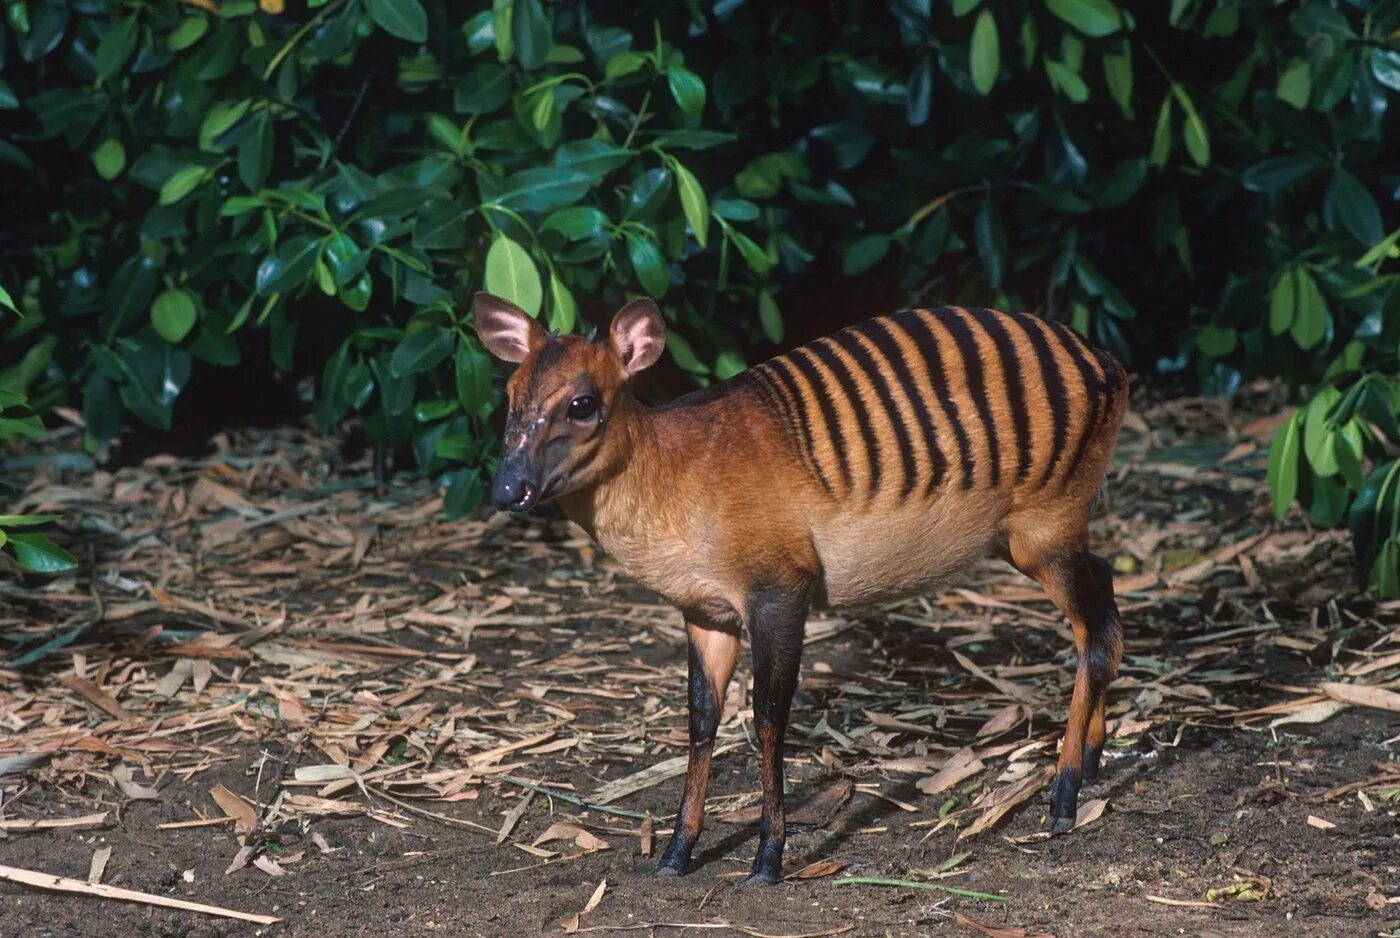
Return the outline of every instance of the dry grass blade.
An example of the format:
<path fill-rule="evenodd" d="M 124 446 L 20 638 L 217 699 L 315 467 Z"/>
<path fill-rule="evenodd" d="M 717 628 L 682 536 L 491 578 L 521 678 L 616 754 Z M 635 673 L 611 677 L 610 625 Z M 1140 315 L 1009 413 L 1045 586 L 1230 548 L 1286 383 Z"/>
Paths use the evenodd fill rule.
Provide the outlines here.
<path fill-rule="evenodd" d="M 210 790 L 210 795 L 226 816 L 234 819 L 236 831 L 241 834 L 251 833 L 257 824 L 258 814 L 248 802 L 220 784 Z"/>
<path fill-rule="evenodd" d="M 84 830 L 101 828 L 107 825 L 109 812 L 102 812 L 70 818 L 20 819 L 10 819 L 0 820 L 0 831 L 18 832 L 39 830 L 56 829 Z"/>
<path fill-rule="evenodd" d="M 1328 696 L 1335 700 L 1354 705 L 1392 712 L 1400 712 L 1400 693 L 1378 687 L 1334 682 L 1323 682 L 1318 687 Z"/>
<path fill-rule="evenodd" d="M 613 781 L 600 787 L 587 799 L 591 804 L 606 805 L 680 775 L 686 771 L 688 756 L 683 755 L 659 762 L 631 775 Z M 716 747 L 712 752 L 715 757 L 733 750 L 738 747 L 739 743 L 731 743 Z"/>
<path fill-rule="evenodd" d="M 209 915 L 267 925 L 278 923 L 280 918 L 243 912 L 236 910 L 100 884 L 96 884 L 35 871 L 0 865 L 0 879 L 48 890 L 99 896 L 105 898 L 196 912 Z"/>
<path fill-rule="evenodd" d="M 978 834 L 993 827 L 1012 810 L 1029 799 L 1048 783 L 1055 770 L 1053 765 L 1047 765 L 1020 781 L 995 791 L 988 801 L 981 815 L 967 828 L 959 833 L 957 839 L 960 841 Z"/>
<path fill-rule="evenodd" d="M 1010 928 L 987 925 L 959 912 L 954 911 L 953 916 L 956 923 L 990 938 L 1051 938 L 1047 933 L 1039 932 L 1032 934 L 1021 928 Z"/>
<path fill-rule="evenodd" d="M 965 748 L 954 754 L 944 766 L 935 774 L 917 782 L 918 790 L 927 795 L 939 794 L 980 773 L 985 767 L 983 762 L 975 756 L 971 749 Z"/>

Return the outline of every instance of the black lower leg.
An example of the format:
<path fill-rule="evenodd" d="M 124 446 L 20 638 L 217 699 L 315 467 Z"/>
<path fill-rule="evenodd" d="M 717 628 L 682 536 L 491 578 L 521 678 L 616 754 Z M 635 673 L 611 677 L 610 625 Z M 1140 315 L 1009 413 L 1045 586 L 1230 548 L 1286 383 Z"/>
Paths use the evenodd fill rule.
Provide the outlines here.
<path fill-rule="evenodd" d="M 706 674 L 696 646 L 691 643 L 689 659 L 689 742 L 688 765 L 684 791 L 672 838 L 664 853 L 659 874 L 684 874 L 703 823 L 704 805 L 714 740 L 719 721 L 721 704 Z"/>
<path fill-rule="evenodd" d="M 1065 611 L 1075 626 L 1080 661 L 1064 744 L 1077 750 L 1063 752 L 1060 766 L 1051 788 L 1052 833 L 1061 833 L 1073 828 L 1080 785 L 1097 777 L 1103 746 L 1103 710 L 1106 688 L 1115 675 L 1121 653 L 1122 633 L 1119 615 L 1114 598 L 1111 571 L 1106 561 L 1085 552 L 1068 565 Z"/>
<path fill-rule="evenodd" d="M 750 600 L 750 627 L 753 655 L 755 724 L 761 748 L 763 797 L 759 846 L 747 884 L 773 884 L 781 879 L 783 849 L 785 840 L 783 744 L 793 695 L 797 684 L 808 599 L 805 591 L 768 589 L 754 592 Z"/>

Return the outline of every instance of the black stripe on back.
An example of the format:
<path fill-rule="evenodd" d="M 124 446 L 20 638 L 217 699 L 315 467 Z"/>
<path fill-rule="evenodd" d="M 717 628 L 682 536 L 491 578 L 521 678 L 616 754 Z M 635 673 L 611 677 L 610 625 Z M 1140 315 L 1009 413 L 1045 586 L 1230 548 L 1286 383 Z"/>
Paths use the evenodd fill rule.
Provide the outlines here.
<path fill-rule="evenodd" d="M 899 329 L 914 345 L 924 360 L 927 374 L 941 408 L 955 434 L 962 472 L 962 488 L 972 488 L 975 483 L 975 456 L 972 451 L 970 441 L 960 420 L 956 401 L 952 398 L 941 365 L 938 341 L 927 323 L 916 311 L 906 311 L 888 320 L 890 327 Z"/>
<path fill-rule="evenodd" d="M 881 319 L 871 319 L 854 326 L 852 330 L 871 342 L 883 360 L 893 372 L 897 383 L 902 387 L 919 424 L 924 450 L 931 457 L 931 475 L 925 488 L 930 495 L 946 475 L 947 461 L 937 442 L 936 426 L 924 395 L 886 321 Z M 905 496 L 912 490 L 912 483 L 906 481 Z M 901 448 L 907 447 L 907 442 L 901 437 Z"/>
<path fill-rule="evenodd" d="M 984 308 L 973 308 L 967 310 L 989 335 L 1000 355 L 1006 396 L 1012 415 L 1016 435 L 1015 444 L 1017 455 L 1016 481 L 1024 482 L 1029 475 L 1033 452 L 1027 394 L 1021 373 L 1021 364 L 1017 349 L 1004 322 L 1009 317 Z"/>
<path fill-rule="evenodd" d="M 832 340 L 828 337 L 809 344 L 806 348 L 812 352 L 823 362 L 834 377 L 853 409 L 858 429 L 867 455 L 870 473 L 869 493 L 872 497 L 878 491 L 881 475 L 880 445 L 869 412 L 861 395 L 861 390 L 845 362 L 827 342 Z"/>
<path fill-rule="evenodd" d="M 888 381 L 875 358 L 856 336 L 854 329 L 847 329 L 839 332 L 830 337 L 832 341 L 842 348 L 855 363 L 863 378 L 873 386 L 889 421 L 898 448 L 903 470 L 903 482 L 900 499 L 906 499 L 916 486 L 918 472 L 911 440 L 902 430 L 902 421 Z"/>
<path fill-rule="evenodd" d="M 833 492 L 832 487 L 821 467 L 816 455 L 810 420 L 794 376 L 789 371 L 786 362 L 780 358 L 775 358 L 759 367 L 762 373 L 770 376 L 775 382 L 775 389 L 790 411 L 802 437 L 802 453 L 804 461 L 814 470 L 823 488 L 828 492 Z"/>
<path fill-rule="evenodd" d="M 990 482 L 993 486 L 1000 484 L 1000 448 L 995 419 L 991 409 L 980 354 L 970 325 L 959 310 L 949 310 L 950 314 L 939 318 L 952 337 L 963 360 L 968 391 L 977 412 L 988 442 L 990 465 Z"/>
<path fill-rule="evenodd" d="M 830 390 L 817 367 L 811 354 L 806 347 L 800 347 L 784 357 L 806 378 L 810 392 L 816 399 L 824 421 L 828 438 L 837 456 L 838 464 L 845 488 L 848 492 L 852 487 L 852 477 L 845 440 L 841 425 L 830 398 Z"/>
<path fill-rule="evenodd" d="M 1097 430 L 1109 387 L 1091 365 L 1085 353 L 1085 348 L 1077 334 L 1063 324 L 1053 320 L 1045 320 L 1061 347 L 1065 349 L 1073 361 L 1087 392 L 1090 409 L 1089 413 L 1064 474 L 1065 479 L 1073 476 L 1086 451 L 1089 442 Z M 1047 481 L 1053 474 L 1053 468 L 1046 475 Z M 1057 463 L 1053 460 L 1050 467 L 1055 467 Z"/>
<path fill-rule="evenodd" d="M 794 412 L 785 393 L 771 369 L 761 365 L 744 373 L 752 376 L 752 387 L 762 403 L 786 434 L 794 434 L 799 425 L 799 418 Z M 791 436 L 787 436 L 806 469 L 819 476 L 818 467 L 810 460 L 810 454 Z"/>
<path fill-rule="evenodd" d="M 1028 317 L 1016 317 L 1018 323 L 1025 332 L 1035 351 L 1051 411 L 1052 427 L 1052 447 L 1039 483 L 1044 486 L 1053 475 L 1064 449 L 1069 423 L 1069 401 L 1065 385 L 1045 331 L 1039 324 Z"/>

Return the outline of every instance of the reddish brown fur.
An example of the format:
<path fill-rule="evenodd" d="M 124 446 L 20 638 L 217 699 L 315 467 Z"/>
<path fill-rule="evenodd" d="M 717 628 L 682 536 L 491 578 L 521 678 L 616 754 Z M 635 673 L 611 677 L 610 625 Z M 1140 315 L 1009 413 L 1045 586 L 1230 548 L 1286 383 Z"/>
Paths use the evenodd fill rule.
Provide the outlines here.
<path fill-rule="evenodd" d="M 1108 462 L 1128 397 L 1122 368 L 1054 324 L 984 311 L 919 311 L 864 324 L 759 366 L 739 378 L 656 409 L 640 404 L 627 388 L 638 357 L 659 355 L 664 333 L 653 308 L 632 304 L 616 319 L 609 342 L 547 337 L 529 318 L 513 319 L 492 297 L 486 310 L 478 303 L 478 328 L 493 351 L 525 355 L 508 383 L 511 410 L 506 455 L 522 466 L 545 465 L 537 484 L 632 574 L 683 611 L 703 685 L 692 675 L 692 757 L 670 866 L 682 869 L 700 827 L 709 769 L 708 721 L 705 684 L 717 708 L 735 664 L 740 626 L 750 628 L 759 655 L 755 596 L 789 596 L 799 629 L 808 602 L 847 606 L 935 588 L 977 557 L 996 553 L 1039 582 L 1071 621 L 1080 658 L 1053 803 L 1057 829 L 1072 810 L 1088 750 L 1095 764 L 1104 739 L 1103 688 L 1115 670 L 1122 648 L 1106 568 L 1087 552 L 1087 517 Z M 775 794 L 766 783 L 764 842 L 754 876 L 769 881 L 782 848 L 781 778 Z M 780 772 L 785 700 L 760 732 L 767 771 Z M 559 415 L 584 389 L 597 393 L 603 416 L 595 427 Z"/>

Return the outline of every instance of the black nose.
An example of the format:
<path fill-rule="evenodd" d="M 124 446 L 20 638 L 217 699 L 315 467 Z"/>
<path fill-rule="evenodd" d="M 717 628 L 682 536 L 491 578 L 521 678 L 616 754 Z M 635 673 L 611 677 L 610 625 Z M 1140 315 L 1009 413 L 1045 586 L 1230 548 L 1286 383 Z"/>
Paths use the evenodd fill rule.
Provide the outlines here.
<path fill-rule="evenodd" d="M 523 512 L 534 506 L 540 490 L 534 480 L 521 473 L 502 467 L 496 474 L 493 480 L 491 493 L 492 503 L 497 510 L 517 512 Z"/>

